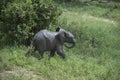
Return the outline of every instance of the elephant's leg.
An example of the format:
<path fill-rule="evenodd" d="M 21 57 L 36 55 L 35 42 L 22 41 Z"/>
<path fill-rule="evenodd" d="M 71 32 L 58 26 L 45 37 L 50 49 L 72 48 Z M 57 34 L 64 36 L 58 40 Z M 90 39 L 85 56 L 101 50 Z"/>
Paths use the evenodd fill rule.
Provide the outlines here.
<path fill-rule="evenodd" d="M 28 50 L 25 54 L 25 56 L 30 56 L 30 50 Z"/>
<path fill-rule="evenodd" d="M 55 50 L 51 50 L 50 52 L 49 59 L 55 55 Z"/>
<path fill-rule="evenodd" d="M 41 60 L 43 57 L 43 52 L 39 52 L 41 56 Z"/>
<path fill-rule="evenodd" d="M 34 50 L 30 49 L 26 52 L 25 56 L 29 56 L 34 54 L 36 50 L 34 47 Z"/>
<path fill-rule="evenodd" d="M 64 60 L 65 56 L 62 46 L 58 45 L 56 49 L 59 56 L 60 55 Z"/>
<path fill-rule="evenodd" d="M 38 46 L 37 49 L 39 53 L 39 59 L 42 59 L 43 57 L 44 51 L 41 49 L 44 49 L 40 46 Z"/>
<path fill-rule="evenodd" d="M 37 51 L 40 53 L 36 56 L 38 59 L 42 59 L 43 57 L 44 51 Z"/>

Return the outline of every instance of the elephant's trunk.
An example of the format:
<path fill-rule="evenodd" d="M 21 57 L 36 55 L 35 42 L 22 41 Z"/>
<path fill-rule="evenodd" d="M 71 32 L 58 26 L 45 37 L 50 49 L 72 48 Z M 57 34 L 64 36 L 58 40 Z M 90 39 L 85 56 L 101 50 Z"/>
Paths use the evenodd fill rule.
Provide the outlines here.
<path fill-rule="evenodd" d="M 69 46 L 65 45 L 65 47 L 69 48 L 73 48 L 75 46 L 76 42 L 73 42 L 71 46 Z"/>

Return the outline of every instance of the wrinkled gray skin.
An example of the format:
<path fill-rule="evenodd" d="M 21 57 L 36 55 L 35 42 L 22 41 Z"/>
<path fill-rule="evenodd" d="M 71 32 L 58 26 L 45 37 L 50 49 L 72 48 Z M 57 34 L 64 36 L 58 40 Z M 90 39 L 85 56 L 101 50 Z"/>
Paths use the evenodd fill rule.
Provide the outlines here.
<path fill-rule="evenodd" d="M 43 57 L 43 53 L 46 51 L 50 51 L 49 60 L 51 56 L 52 57 L 53 57 L 55 53 L 56 50 L 58 54 L 59 55 L 63 58 L 65 58 L 65 55 L 63 49 L 63 45 L 65 42 L 70 43 L 73 45 L 71 46 L 65 46 L 68 48 L 73 48 L 75 46 L 76 40 L 75 40 L 73 35 L 71 35 L 73 34 L 69 32 L 62 29 L 60 31 L 60 27 L 59 30 L 57 27 L 58 30 L 55 32 L 51 32 L 46 30 L 42 30 L 37 33 L 34 37 L 32 43 L 32 44 L 35 49 L 36 52 L 36 50 L 40 53 L 41 57 Z"/>

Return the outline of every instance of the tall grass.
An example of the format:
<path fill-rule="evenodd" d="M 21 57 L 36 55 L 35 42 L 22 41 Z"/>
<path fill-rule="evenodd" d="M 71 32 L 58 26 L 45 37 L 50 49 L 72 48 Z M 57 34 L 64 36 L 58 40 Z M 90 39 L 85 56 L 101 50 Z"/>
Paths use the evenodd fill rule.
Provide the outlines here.
<path fill-rule="evenodd" d="M 118 80 L 119 78 L 119 73 L 118 75 L 119 68 L 119 64 L 116 64 L 116 60 L 114 60 L 112 56 L 107 53 L 101 53 L 101 55 L 99 57 L 93 56 L 88 52 L 87 54 L 82 54 L 78 51 L 73 50 L 69 50 L 65 49 L 65 51 L 67 55 L 67 60 L 65 61 L 63 60 L 57 55 L 49 60 L 48 59 L 48 53 L 45 54 L 43 59 L 42 60 L 38 60 L 37 58 L 30 56 L 32 57 L 25 57 L 24 53 L 27 48 L 26 48 L 22 46 L 21 48 L 17 47 L 15 47 L 9 48 L 11 47 L 6 48 L 1 51 L 0 50 L 1 55 L 0 56 L 1 62 L 2 62 L 0 66 L 1 74 L 1 79 L 5 78 L 7 80 L 22 80 L 20 79 L 27 80 L 39 79 L 46 80 L 65 80 L 63 79 L 72 80 L 89 80 L 87 79 L 95 80 L 99 80 L 103 79 L 108 80 Z M 76 53 L 78 54 L 75 54 Z"/>

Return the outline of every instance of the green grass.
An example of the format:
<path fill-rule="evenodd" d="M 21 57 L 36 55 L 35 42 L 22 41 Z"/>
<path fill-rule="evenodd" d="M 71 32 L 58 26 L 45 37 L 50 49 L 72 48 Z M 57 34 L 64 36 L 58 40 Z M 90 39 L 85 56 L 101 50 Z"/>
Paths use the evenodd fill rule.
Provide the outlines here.
<path fill-rule="evenodd" d="M 67 30 L 68 30 L 74 34 L 77 41 L 76 47 L 72 49 L 68 49 L 64 47 L 65 52 L 67 59 L 65 60 L 61 59 L 57 54 L 52 58 L 49 61 L 48 58 L 49 53 L 47 51 L 45 54 L 43 59 L 39 60 L 36 58 L 32 56 L 28 57 L 25 56 L 25 52 L 26 52 L 28 48 L 24 46 L 11 46 L 13 47 L 7 46 L 0 50 L 0 79 L 5 80 L 118 80 L 120 79 L 119 74 L 120 76 L 120 61 L 119 63 L 120 57 L 120 36 L 119 38 L 120 31 L 119 24 L 120 10 L 118 9 L 115 10 L 109 14 L 105 16 L 104 13 L 106 13 L 109 9 L 108 7 L 106 8 L 98 6 L 91 5 L 87 6 L 79 6 L 71 5 L 65 4 L 67 5 L 60 4 L 63 11 L 62 15 L 60 16 L 58 20 L 58 24 L 63 28 Z"/>
<path fill-rule="evenodd" d="M 67 55 L 67 60 L 63 60 L 57 55 L 49 60 L 48 59 L 48 53 L 45 54 L 43 59 L 42 60 L 38 60 L 38 59 L 31 56 L 32 57 L 25 57 L 24 53 L 27 48 L 23 47 L 10 47 L 2 49 L 0 52 L 1 53 L 0 58 L 2 62 L 0 66 L 1 74 L 0 72 L 1 76 L 0 77 L 3 78 L 3 77 L 8 80 L 24 80 L 28 79 L 29 80 L 33 80 L 34 78 L 39 80 L 65 80 L 63 79 L 72 80 L 89 80 L 87 79 L 94 80 L 99 80 L 103 79 L 108 80 L 117 80 L 119 79 L 119 75 L 118 73 L 120 64 L 116 63 L 117 61 L 118 63 L 117 59 L 113 59 L 113 56 L 108 53 L 102 53 L 98 56 L 92 56 L 91 53 L 83 54 L 80 53 L 76 51 L 74 54 L 74 51 L 65 49 L 65 51 Z"/>

